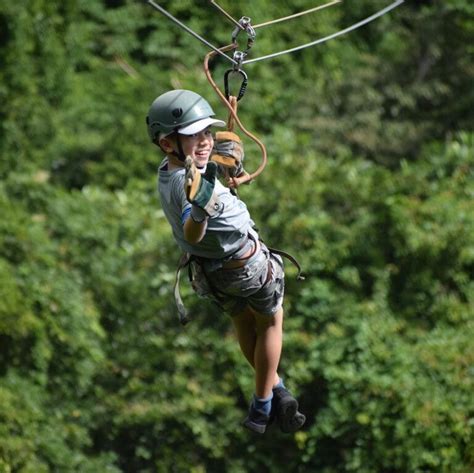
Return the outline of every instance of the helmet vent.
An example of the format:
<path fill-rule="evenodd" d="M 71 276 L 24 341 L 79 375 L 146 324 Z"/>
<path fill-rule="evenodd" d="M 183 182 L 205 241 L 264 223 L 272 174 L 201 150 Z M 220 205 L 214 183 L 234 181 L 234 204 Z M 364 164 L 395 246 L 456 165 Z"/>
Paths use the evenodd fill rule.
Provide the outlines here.
<path fill-rule="evenodd" d="M 183 113 L 183 109 L 181 108 L 176 108 L 172 110 L 172 115 L 176 118 L 177 118 L 181 117 Z"/>

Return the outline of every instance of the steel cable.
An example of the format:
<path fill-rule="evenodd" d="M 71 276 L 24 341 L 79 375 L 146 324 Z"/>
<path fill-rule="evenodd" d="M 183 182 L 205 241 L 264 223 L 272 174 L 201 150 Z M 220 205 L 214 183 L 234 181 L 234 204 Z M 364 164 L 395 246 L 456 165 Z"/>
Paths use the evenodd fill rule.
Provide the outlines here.
<path fill-rule="evenodd" d="M 220 51 L 217 47 L 214 46 L 206 40 L 192 30 L 168 12 L 162 7 L 154 2 L 153 0 L 147 0 L 147 3 L 157 10 L 165 16 L 194 37 L 213 50 L 218 54 L 224 57 L 235 65 L 239 65 L 236 61 Z"/>
<path fill-rule="evenodd" d="M 331 2 L 298 13 L 277 19 L 258 24 L 253 26 L 254 29 L 270 25 L 288 20 L 292 19 L 323 9 L 334 5 L 341 2 L 343 0 L 335 0 Z"/>
<path fill-rule="evenodd" d="M 298 51 L 327 41 L 347 33 L 356 29 L 376 19 L 402 4 L 406 0 L 398 0 L 381 10 L 359 22 L 354 24 L 349 27 L 327 36 L 306 44 L 293 48 L 263 56 L 256 58 L 242 61 L 242 64 L 247 64 L 254 63 L 259 61 L 276 57 L 281 55 Z"/>

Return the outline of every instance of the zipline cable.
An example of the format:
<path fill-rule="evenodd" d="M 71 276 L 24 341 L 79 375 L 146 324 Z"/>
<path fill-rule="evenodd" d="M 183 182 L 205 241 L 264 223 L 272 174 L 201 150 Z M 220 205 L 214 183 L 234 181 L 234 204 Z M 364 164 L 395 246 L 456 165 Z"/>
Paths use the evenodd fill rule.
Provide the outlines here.
<path fill-rule="evenodd" d="M 157 10 L 180 27 L 197 39 L 210 48 L 216 53 L 224 57 L 228 60 L 239 70 L 242 65 L 252 63 L 276 57 L 301 50 L 327 41 L 352 31 L 380 17 L 401 5 L 406 0 L 397 0 L 390 5 L 363 20 L 335 33 L 306 44 L 285 50 L 248 60 L 238 61 L 228 56 L 220 49 L 214 46 L 176 18 L 159 5 L 152 0 L 146 0 L 148 4 Z M 225 10 L 218 6 L 214 0 L 209 0 L 215 6 L 242 30 L 246 29 L 238 22 L 231 17 Z M 294 17 L 293 14 L 292 16 L 257 25 L 257 27 L 261 27 L 273 23 Z M 335 0 L 329 4 L 321 6 L 316 8 L 326 7 L 339 2 L 341 0 Z M 310 11 L 305 11 L 294 15 L 300 16 Z M 256 28 L 252 27 L 253 31 Z"/>
<path fill-rule="evenodd" d="M 236 61 L 225 54 L 192 30 L 164 9 L 164 8 L 157 4 L 152 0 L 147 0 L 147 3 L 157 10 L 169 19 L 175 23 L 187 32 L 207 46 L 233 63 L 235 65 L 239 65 Z"/>
<path fill-rule="evenodd" d="M 341 2 L 343 0 L 335 0 L 326 4 L 320 5 L 316 7 L 291 15 L 277 19 L 258 24 L 253 26 L 254 29 L 270 25 L 288 20 L 295 18 L 314 12 L 334 5 Z"/>
<path fill-rule="evenodd" d="M 267 59 L 273 58 L 281 55 L 298 51 L 327 41 L 352 31 L 382 16 L 402 4 L 406 0 L 396 0 L 395 2 L 383 9 L 359 22 L 354 24 L 349 27 L 330 35 L 300 46 L 275 53 L 248 60 L 244 60 L 241 64 L 248 64 L 256 62 Z"/>
<path fill-rule="evenodd" d="M 233 23 L 234 23 L 239 29 L 244 30 L 246 29 L 236 20 L 220 6 L 213 0 L 209 0 L 212 5 L 216 8 Z"/>

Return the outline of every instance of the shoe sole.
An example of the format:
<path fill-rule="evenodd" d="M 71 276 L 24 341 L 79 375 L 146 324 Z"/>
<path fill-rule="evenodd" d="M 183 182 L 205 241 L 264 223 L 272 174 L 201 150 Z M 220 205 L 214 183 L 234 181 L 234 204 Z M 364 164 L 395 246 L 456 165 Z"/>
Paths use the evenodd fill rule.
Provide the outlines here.
<path fill-rule="evenodd" d="M 261 434 L 265 433 L 267 425 L 258 424 L 252 421 L 248 418 L 246 418 L 243 423 L 243 426 L 255 433 Z"/>
<path fill-rule="evenodd" d="M 294 432 L 298 430 L 305 424 L 306 418 L 302 413 L 298 412 L 298 404 L 297 399 L 291 398 L 281 400 L 278 407 L 278 423 L 280 428 L 282 432 L 286 433 L 290 433 Z"/>

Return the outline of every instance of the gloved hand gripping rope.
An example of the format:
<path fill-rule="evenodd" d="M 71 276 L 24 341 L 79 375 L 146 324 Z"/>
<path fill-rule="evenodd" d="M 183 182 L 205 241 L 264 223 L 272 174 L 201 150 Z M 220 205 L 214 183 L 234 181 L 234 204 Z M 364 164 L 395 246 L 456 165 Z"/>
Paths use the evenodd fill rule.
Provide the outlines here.
<path fill-rule="evenodd" d="M 223 205 L 215 191 L 215 183 L 217 171 L 217 164 L 213 162 L 208 162 L 205 172 L 201 174 L 195 165 L 192 158 L 188 156 L 185 161 L 185 181 L 184 188 L 188 201 L 203 211 L 208 216 L 212 218 L 218 215 L 222 212 Z"/>
<path fill-rule="evenodd" d="M 244 151 L 242 142 L 239 136 L 233 132 L 233 119 L 231 114 L 228 121 L 228 131 L 221 132 L 217 132 L 215 138 L 215 142 L 211 160 L 219 165 L 223 173 L 229 187 L 234 189 L 239 185 L 235 178 L 245 178 L 249 175 L 244 169 L 243 165 L 244 157 Z M 231 96 L 228 101 L 236 112 L 237 102 L 235 97 Z M 249 180 L 244 183 L 250 183 Z"/>

